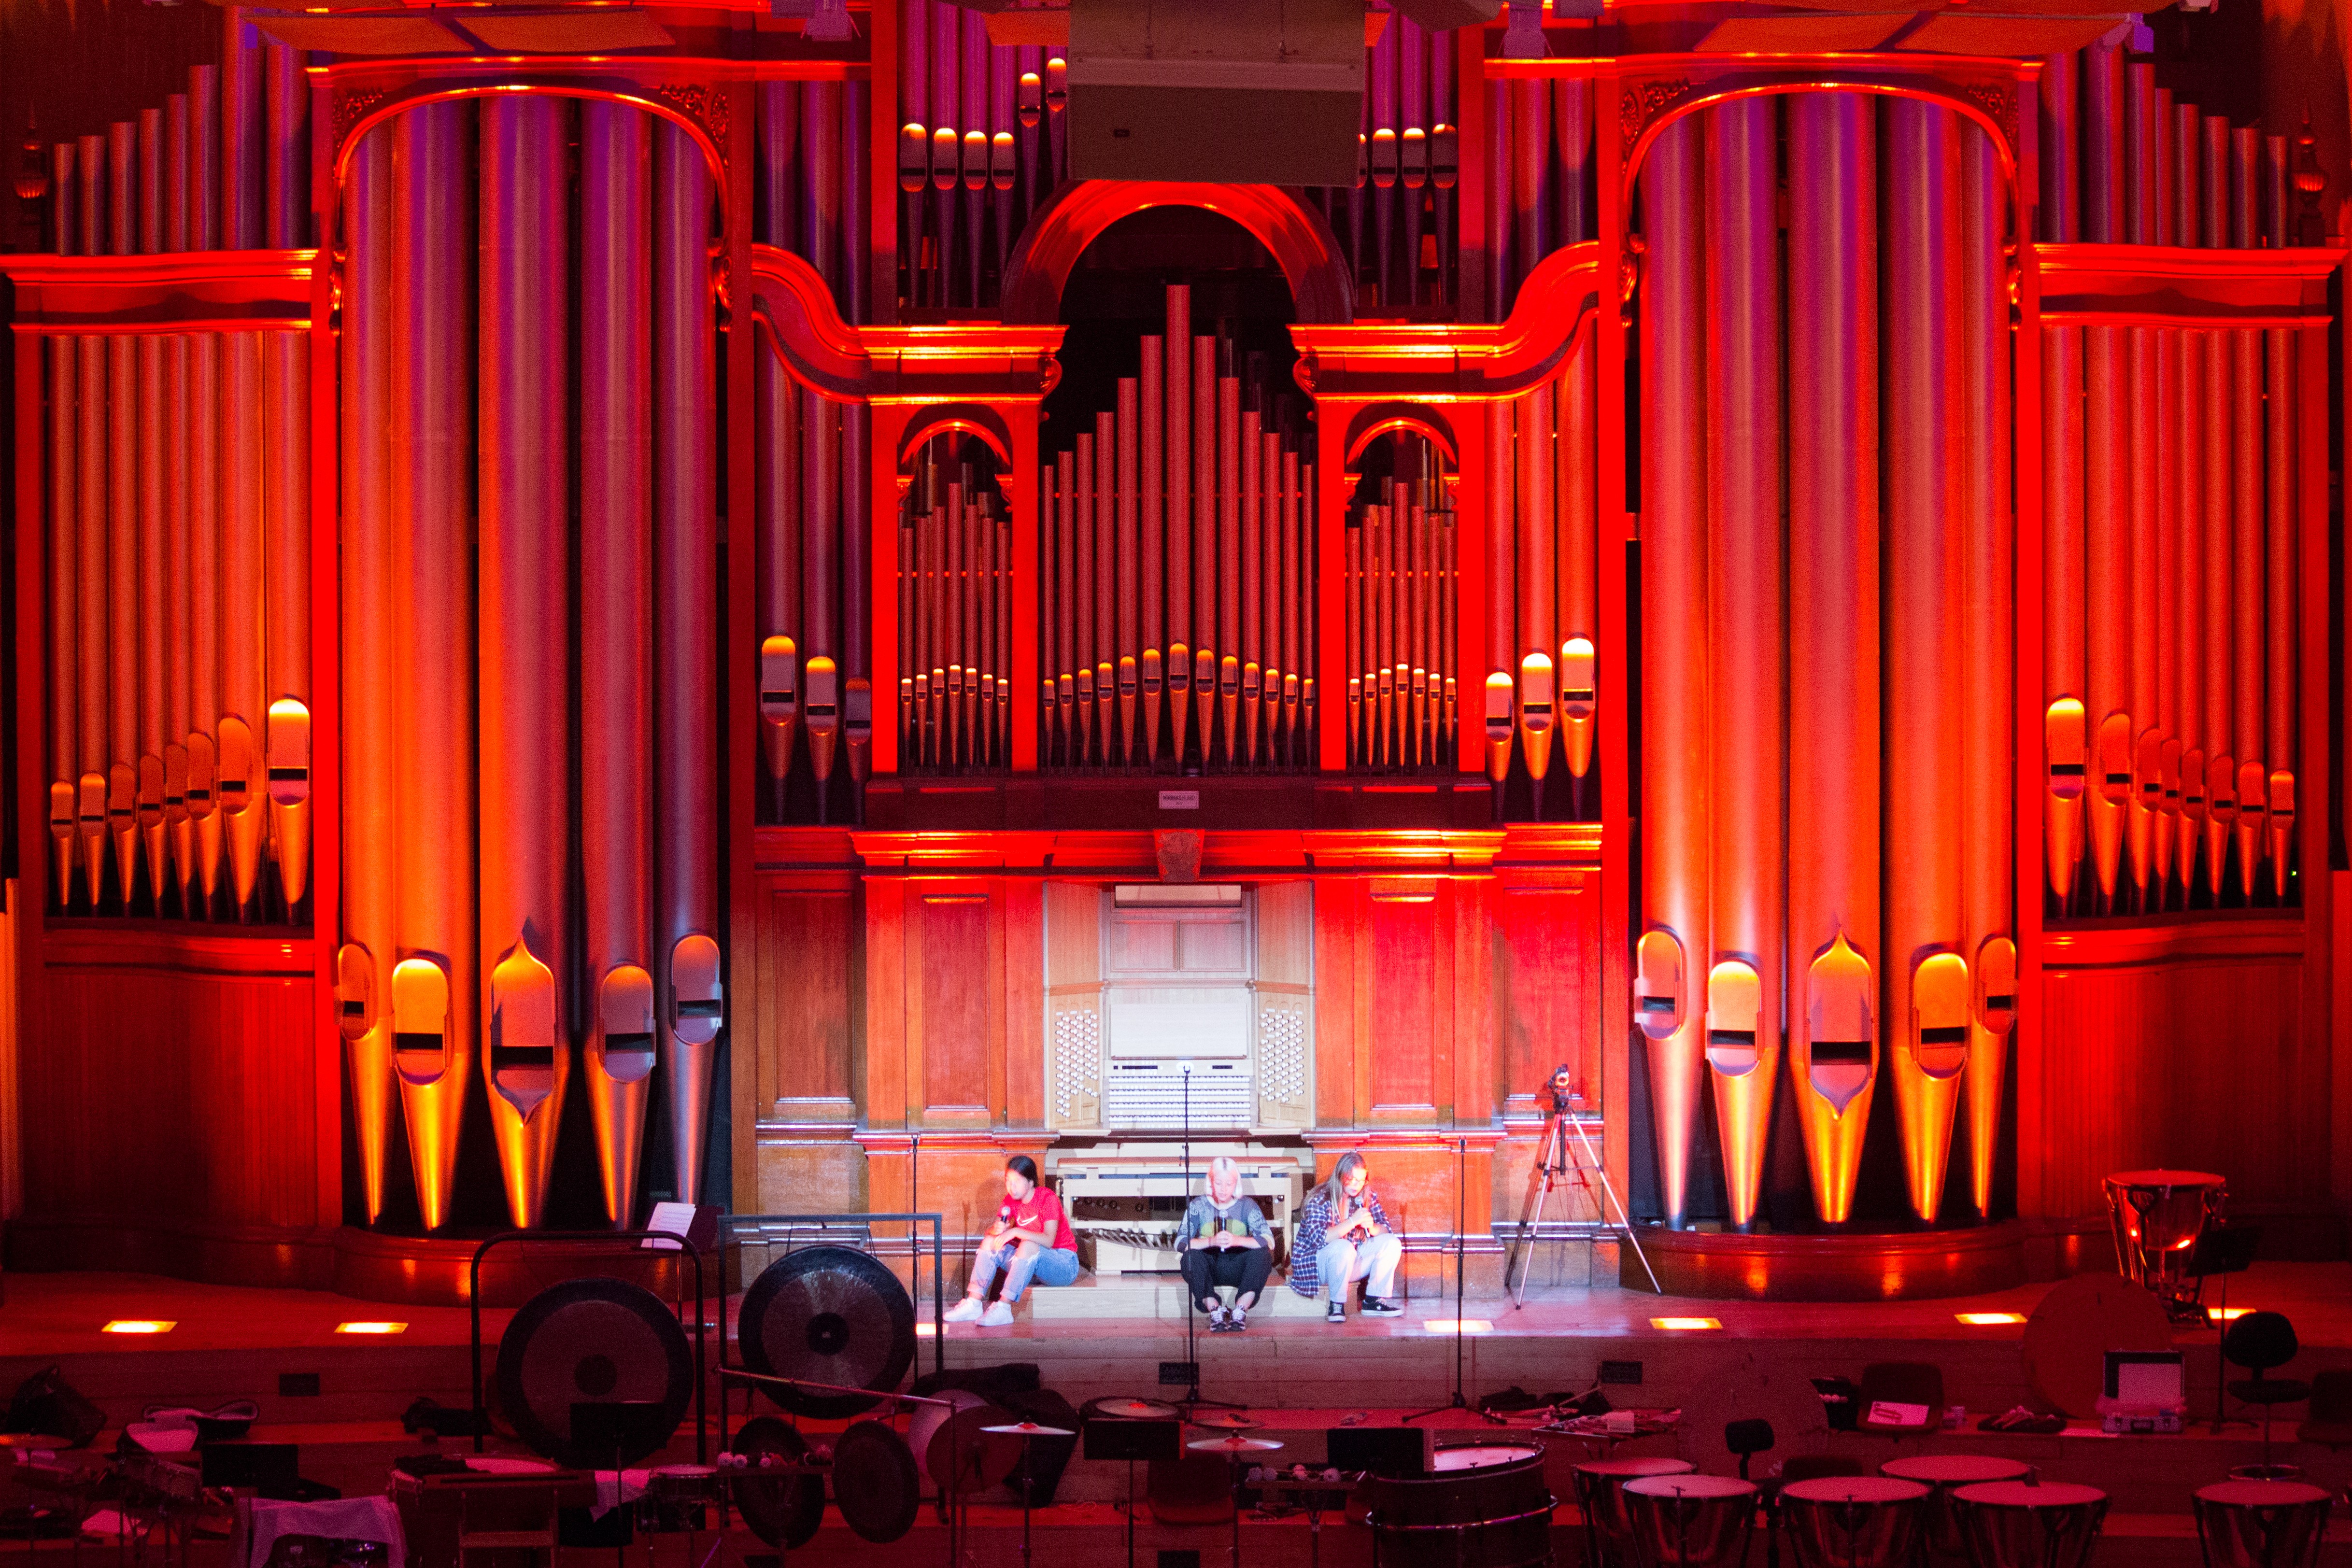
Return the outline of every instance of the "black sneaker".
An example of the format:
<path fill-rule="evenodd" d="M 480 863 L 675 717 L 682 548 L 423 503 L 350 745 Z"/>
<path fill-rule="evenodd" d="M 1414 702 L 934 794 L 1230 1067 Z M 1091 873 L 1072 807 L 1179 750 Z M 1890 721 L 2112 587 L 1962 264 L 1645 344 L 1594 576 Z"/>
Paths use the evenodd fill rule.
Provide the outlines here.
<path fill-rule="evenodd" d="M 1346 1322 L 1346 1312 L 1344 1303 L 1333 1300 L 1328 1304 L 1326 1315 L 1326 1322 L 1331 1323 L 1340 1323 Z"/>
<path fill-rule="evenodd" d="M 1402 1305 L 1391 1300 L 1368 1296 L 1362 1301 L 1362 1311 L 1367 1314 L 1385 1316 L 1401 1315 L 1403 1311 Z"/>

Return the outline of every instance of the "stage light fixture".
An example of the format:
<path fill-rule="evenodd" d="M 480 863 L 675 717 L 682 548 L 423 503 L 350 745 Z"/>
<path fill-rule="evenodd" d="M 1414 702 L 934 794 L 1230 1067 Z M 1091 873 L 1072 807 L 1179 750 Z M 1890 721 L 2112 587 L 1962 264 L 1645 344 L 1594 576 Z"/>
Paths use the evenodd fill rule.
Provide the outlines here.
<path fill-rule="evenodd" d="M 102 1333 L 127 1334 L 159 1334 L 170 1332 L 176 1327 L 176 1320 L 125 1319 L 109 1321 L 101 1329 Z"/>
<path fill-rule="evenodd" d="M 1426 1320 L 1423 1326 L 1426 1331 L 1434 1333 L 1452 1334 L 1458 1332 L 1464 1334 L 1476 1334 L 1491 1333 L 1493 1326 L 1489 1320 L 1444 1318 Z"/>
<path fill-rule="evenodd" d="M 2026 1320 L 2024 1314 L 2009 1312 L 1979 1312 L 1956 1313 L 1957 1322 L 1971 1326 L 1991 1326 L 2022 1324 Z"/>
<path fill-rule="evenodd" d="M 341 1334 L 372 1335 L 394 1335 L 405 1333 L 408 1325 L 405 1322 L 376 1321 L 351 1321 L 338 1323 L 335 1332 Z"/>
<path fill-rule="evenodd" d="M 1653 1328 L 1671 1332 L 1719 1330 L 1722 1326 L 1719 1320 L 1709 1317 L 1654 1317 L 1650 1320 Z"/>
<path fill-rule="evenodd" d="M 929 1322 L 918 1322 L 915 1326 L 915 1333 L 918 1338 L 936 1337 L 940 1326 Z"/>
<path fill-rule="evenodd" d="M 2252 1307 L 2238 1306 L 2226 1308 L 2207 1308 L 2209 1321 L 2224 1322 L 2235 1321 L 2259 1310 Z"/>

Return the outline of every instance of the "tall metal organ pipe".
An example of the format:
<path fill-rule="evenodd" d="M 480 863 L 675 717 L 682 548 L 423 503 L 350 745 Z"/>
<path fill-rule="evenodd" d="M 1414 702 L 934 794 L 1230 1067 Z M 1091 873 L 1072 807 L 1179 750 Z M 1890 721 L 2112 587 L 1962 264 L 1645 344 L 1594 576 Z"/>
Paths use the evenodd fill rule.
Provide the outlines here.
<path fill-rule="evenodd" d="M 723 1013 L 719 946 L 717 656 L 709 624 L 717 601 L 717 397 L 715 309 L 707 262 L 714 182 L 699 148 L 684 130 L 666 120 L 654 129 L 653 297 L 655 692 L 653 769 L 656 839 L 653 925 L 665 1077 L 672 1122 L 675 1191 L 680 1201 L 699 1201 Z M 836 516 L 826 493 L 819 517 Z"/>
<path fill-rule="evenodd" d="M 1883 967 L 1880 936 L 1880 575 L 1876 110 L 1867 96 L 1801 94 L 1789 101 L 1789 164 L 1810 175 L 1792 189 L 1789 235 L 1789 638 L 1813 664 L 1789 685 L 1789 1057 L 1816 1209 L 1825 1223 L 1849 1220 L 1879 1060 L 1880 1018 L 1872 970 Z"/>
<path fill-rule="evenodd" d="M 393 515 L 404 524 L 390 530 L 393 684 L 391 750 L 401 758 L 400 823 L 393 848 L 399 936 L 389 995 L 398 1080 L 422 1220 L 427 1230 L 442 1228 L 451 1217 L 464 1106 L 474 1069 L 478 1028 L 475 834 L 431 830 L 431 824 L 476 822 L 477 691 L 474 674 L 475 557 L 473 551 L 475 413 L 475 106 L 455 101 L 420 106 L 392 120 L 393 321 L 389 419 Z M 224 661 L 224 685 L 236 690 Z"/>
<path fill-rule="evenodd" d="M 581 942 L 587 988 L 583 1082 L 590 1105 L 606 1218 L 619 1227 L 633 1223 L 656 1052 L 655 1000 L 649 928 L 653 801 L 646 758 L 652 754 L 652 488 L 650 126 L 646 113 L 631 106 L 588 99 L 579 107 L 580 201 L 579 647 L 581 872 L 584 893 Z"/>
<path fill-rule="evenodd" d="M 1786 846 L 1783 837 L 1783 667 L 1780 270 L 1777 171 L 1779 105 L 1772 98 L 1748 98 L 1706 110 L 1706 376 L 1705 597 L 1711 630 L 1707 748 L 1714 833 L 1708 867 L 1711 921 L 1704 1041 L 1714 1092 L 1730 1225 L 1750 1229 L 1757 1216 L 1780 1061 Z"/>
<path fill-rule="evenodd" d="M 1644 398 L 1642 449 L 1654 456 L 1643 475 L 1643 624 L 1647 630 L 1642 675 L 1645 728 L 1642 834 L 1643 933 L 1638 947 L 1634 1022 L 1645 1037 L 1663 1217 L 1675 1228 L 1689 1223 L 1691 1156 L 1697 1128 L 1705 1052 L 1706 972 L 1713 944 L 1709 894 L 1712 827 L 1706 470 L 1705 288 L 1701 128 L 1686 116 L 1665 127 L 1653 147 L 1642 180 L 1649 262 L 1643 295 Z"/>
<path fill-rule="evenodd" d="M 491 97 L 480 104 L 480 214 L 479 661 L 481 779 L 479 946 L 490 1110 L 510 1217 L 519 1228 L 541 1223 L 572 1057 L 566 986 L 573 941 L 567 902 L 570 650 L 546 628 L 570 624 L 569 455 L 564 413 L 570 403 L 567 278 L 569 105 L 556 99 Z"/>

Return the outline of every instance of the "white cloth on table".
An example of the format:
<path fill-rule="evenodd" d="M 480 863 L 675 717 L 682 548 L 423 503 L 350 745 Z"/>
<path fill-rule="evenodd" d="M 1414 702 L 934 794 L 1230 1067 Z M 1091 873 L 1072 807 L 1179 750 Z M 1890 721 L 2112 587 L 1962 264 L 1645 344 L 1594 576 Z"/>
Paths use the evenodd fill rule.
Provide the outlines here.
<path fill-rule="evenodd" d="M 601 1519 L 614 1508 L 641 1497 L 646 1490 L 651 1472 L 650 1469 L 632 1469 L 621 1470 L 599 1470 L 595 1472 L 597 1500 L 592 1511 L 592 1518 Z"/>
<path fill-rule="evenodd" d="M 405 1543 L 398 1510 L 387 1496 L 378 1495 L 309 1502 L 284 1501 L 255 1498 L 238 1500 L 232 1560 L 240 1568 L 264 1568 L 279 1536 L 299 1534 L 342 1540 L 360 1540 L 382 1542 L 387 1548 L 386 1563 L 397 1568 L 406 1562 Z"/>

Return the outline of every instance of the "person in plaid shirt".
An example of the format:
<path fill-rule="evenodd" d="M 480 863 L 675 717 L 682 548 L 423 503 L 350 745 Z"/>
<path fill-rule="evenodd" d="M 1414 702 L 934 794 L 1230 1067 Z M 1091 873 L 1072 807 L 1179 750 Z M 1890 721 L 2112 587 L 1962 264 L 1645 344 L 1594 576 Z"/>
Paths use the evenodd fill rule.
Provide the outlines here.
<path fill-rule="evenodd" d="M 1362 1309 L 1369 1315 L 1398 1315 L 1403 1309 L 1391 1296 L 1402 1249 L 1402 1240 L 1391 1228 L 1379 1197 L 1369 1189 L 1369 1173 L 1361 1155 L 1351 1151 L 1339 1156 L 1329 1179 L 1316 1189 L 1304 1207 L 1289 1280 L 1292 1290 L 1310 1299 L 1321 1286 L 1328 1294 L 1327 1322 L 1344 1322 L 1347 1288 L 1356 1279 L 1366 1281 Z"/>

